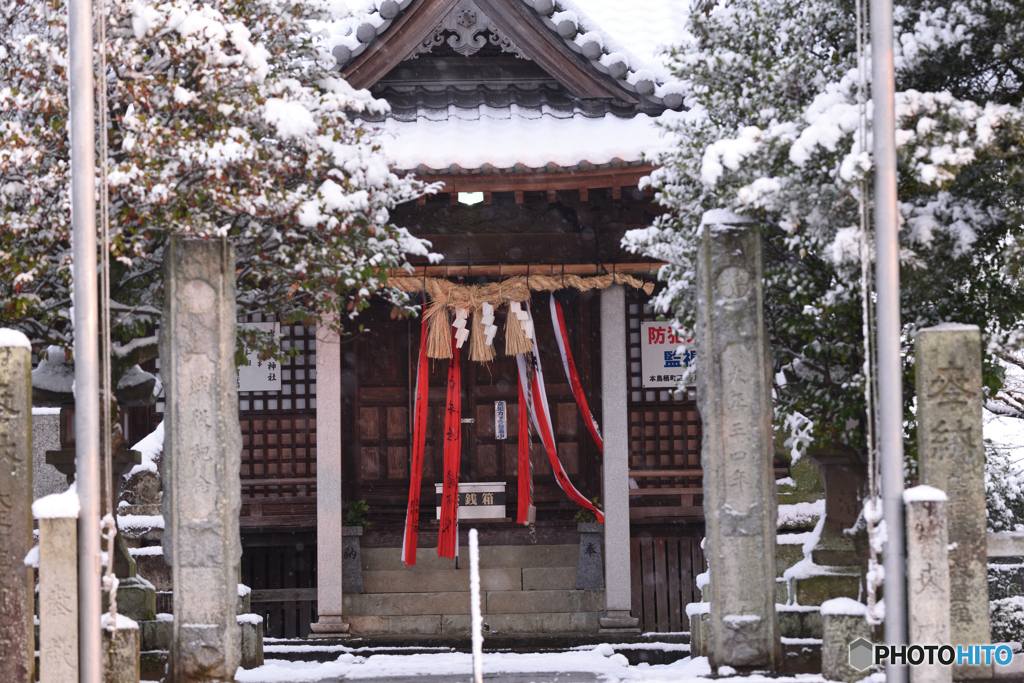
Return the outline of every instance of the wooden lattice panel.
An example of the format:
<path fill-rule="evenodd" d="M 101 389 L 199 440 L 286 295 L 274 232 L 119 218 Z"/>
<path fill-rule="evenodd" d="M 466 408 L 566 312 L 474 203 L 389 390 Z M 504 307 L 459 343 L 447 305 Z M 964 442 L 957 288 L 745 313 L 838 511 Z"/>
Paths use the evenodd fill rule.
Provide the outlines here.
<path fill-rule="evenodd" d="M 631 488 L 631 518 L 649 520 L 659 518 L 702 517 L 702 473 L 700 468 L 701 422 L 692 390 L 680 396 L 665 389 L 644 389 L 642 385 L 641 342 L 641 321 L 654 319 L 653 308 L 642 293 L 631 292 L 627 299 L 627 324 L 629 355 L 629 419 Z"/>

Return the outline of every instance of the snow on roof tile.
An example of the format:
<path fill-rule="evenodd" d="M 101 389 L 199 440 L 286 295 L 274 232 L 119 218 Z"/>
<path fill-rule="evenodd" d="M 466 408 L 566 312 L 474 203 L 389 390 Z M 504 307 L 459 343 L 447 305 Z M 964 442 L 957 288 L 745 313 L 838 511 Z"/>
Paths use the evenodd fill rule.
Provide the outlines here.
<path fill-rule="evenodd" d="M 594 68 L 618 80 L 622 88 L 656 104 L 677 110 L 682 104 L 682 96 L 671 76 L 662 52 L 666 46 L 686 41 L 684 25 L 689 9 L 687 0 L 643 0 L 627 3 L 617 0 L 520 0 L 533 10 L 544 24 L 559 35 L 570 49 L 588 59 Z M 335 56 L 341 68 L 356 58 L 378 37 L 384 34 L 396 18 L 411 5 L 412 0 L 342 0 L 353 16 L 324 25 L 315 26 L 314 30 L 325 29 L 329 35 L 327 46 Z"/>
<path fill-rule="evenodd" d="M 446 170 L 453 165 L 465 169 L 478 169 L 487 164 L 494 168 L 511 170 L 544 169 L 550 164 L 564 168 L 574 168 L 584 160 L 592 166 L 609 165 L 634 165 L 642 162 L 645 155 L 652 156 L 666 144 L 652 117 L 644 114 L 628 119 L 609 114 L 601 118 L 574 115 L 568 118 L 541 115 L 527 119 L 514 109 L 511 117 L 505 120 L 484 117 L 471 121 L 450 118 L 445 121 L 434 121 L 424 118 L 406 122 L 389 118 L 382 125 L 382 147 L 393 167 L 405 170 Z"/>

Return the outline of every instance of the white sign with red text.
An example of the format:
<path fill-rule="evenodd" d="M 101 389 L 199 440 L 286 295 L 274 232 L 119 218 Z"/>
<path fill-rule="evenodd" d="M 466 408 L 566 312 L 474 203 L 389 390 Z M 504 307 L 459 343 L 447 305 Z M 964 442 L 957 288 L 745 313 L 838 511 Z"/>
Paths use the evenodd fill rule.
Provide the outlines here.
<path fill-rule="evenodd" d="M 643 321 L 641 325 L 641 367 L 643 376 L 642 387 L 647 388 L 677 388 L 686 370 L 694 364 L 696 356 L 695 343 L 692 333 L 688 336 L 675 331 L 669 322 L 655 322 Z"/>

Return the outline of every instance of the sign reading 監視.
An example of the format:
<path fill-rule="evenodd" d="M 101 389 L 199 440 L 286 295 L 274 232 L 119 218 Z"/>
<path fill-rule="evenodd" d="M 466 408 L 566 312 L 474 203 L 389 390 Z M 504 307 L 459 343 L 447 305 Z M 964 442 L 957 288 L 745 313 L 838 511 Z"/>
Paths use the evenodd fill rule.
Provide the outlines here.
<path fill-rule="evenodd" d="M 641 365 L 644 388 L 676 388 L 682 380 L 685 371 L 694 364 L 696 356 L 693 335 L 687 336 L 677 333 L 668 322 L 654 322 L 646 321 L 641 323 Z"/>
<path fill-rule="evenodd" d="M 261 360 L 256 350 L 246 346 L 246 362 L 239 367 L 238 372 L 237 387 L 238 391 L 282 391 L 280 359 L 275 358 Z M 273 333 L 280 344 L 280 323 L 274 322 L 262 322 L 258 323 L 239 323 L 239 329 L 254 329 Z"/>

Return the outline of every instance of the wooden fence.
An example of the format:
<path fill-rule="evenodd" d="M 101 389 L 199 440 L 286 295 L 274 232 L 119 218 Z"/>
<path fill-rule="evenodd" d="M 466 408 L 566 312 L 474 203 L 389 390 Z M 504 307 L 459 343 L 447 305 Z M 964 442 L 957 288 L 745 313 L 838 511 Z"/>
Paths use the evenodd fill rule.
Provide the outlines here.
<path fill-rule="evenodd" d="M 632 615 L 640 619 L 640 627 L 643 632 L 677 632 L 690 630 L 686 609 L 687 604 L 700 601 L 701 597 L 696 585 L 696 576 L 704 571 L 705 563 L 699 536 L 668 537 L 662 536 L 643 536 L 631 538 Z"/>
<path fill-rule="evenodd" d="M 306 637 L 310 632 L 310 624 L 317 620 L 316 601 L 316 556 L 315 533 L 243 535 L 242 583 L 251 588 L 252 612 L 264 617 L 264 633 L 266 637 L 285 638 Z"/>

